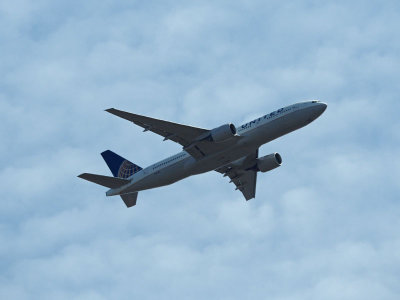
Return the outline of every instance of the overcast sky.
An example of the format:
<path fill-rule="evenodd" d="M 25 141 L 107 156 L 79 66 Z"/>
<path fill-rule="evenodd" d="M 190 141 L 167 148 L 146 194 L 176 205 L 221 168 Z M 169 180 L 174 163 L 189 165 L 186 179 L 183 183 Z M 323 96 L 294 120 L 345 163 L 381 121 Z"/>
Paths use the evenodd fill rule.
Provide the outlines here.
<path fill-rule="evenodd" d="M 399 1 L 233 1 L 56 1 L 2 0 L 0 4 L 0 189 L 0 299 L 350 299 L 400 299 L 400 120 L 400 38 L 400 5 Z M 284 106 L 307 99 L 319 99 L 329 104 L 326 112 L 309 126 L 263 146 L 259 155 L 280 152 L 284 162 L 281 168 L 259 176 L 256 199 L 247 202 L 228 180 L 215 172 L 189 178 L 168 187 L 140 192 L 137 206 L 127 209 L 119 197 L 106 198 L 104 188 L 77 178 L 82 172 L 112 175 L 99 154 L 108 148 L 143 167 L 181 151 L 181 147 L 105 112 L 110 107 L 209 129 L 228 122 L 239 125 Z"/>

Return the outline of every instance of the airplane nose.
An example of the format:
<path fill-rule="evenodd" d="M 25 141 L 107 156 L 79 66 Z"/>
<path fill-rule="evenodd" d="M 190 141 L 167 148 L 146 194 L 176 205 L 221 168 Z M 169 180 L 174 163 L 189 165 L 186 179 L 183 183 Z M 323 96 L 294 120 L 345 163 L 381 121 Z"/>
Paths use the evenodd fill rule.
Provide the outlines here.
<path fill-rule="evenodd" d="M 327 108 L 327 104 L 322 102 L 317 102 L 313 108 L 313 120 L 317 119 L 326 109 Z"/>
<path fill-rule="evenodd" d="M 322 102 L 319 103 L 319 108 L 321 112 L 321 114 L 326 110 L 327 106 L 327 104 Z"/>

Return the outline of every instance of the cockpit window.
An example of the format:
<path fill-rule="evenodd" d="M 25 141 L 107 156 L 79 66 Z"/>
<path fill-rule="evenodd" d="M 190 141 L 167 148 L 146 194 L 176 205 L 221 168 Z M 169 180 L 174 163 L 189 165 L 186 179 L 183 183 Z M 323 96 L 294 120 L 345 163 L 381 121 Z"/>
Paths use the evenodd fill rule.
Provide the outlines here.
<path fill-rule="evenodd" d="M 314 100 L 314 101 L 311 102 L 313 103 L 318 103 L 319 101 L 318 100 Z"/>

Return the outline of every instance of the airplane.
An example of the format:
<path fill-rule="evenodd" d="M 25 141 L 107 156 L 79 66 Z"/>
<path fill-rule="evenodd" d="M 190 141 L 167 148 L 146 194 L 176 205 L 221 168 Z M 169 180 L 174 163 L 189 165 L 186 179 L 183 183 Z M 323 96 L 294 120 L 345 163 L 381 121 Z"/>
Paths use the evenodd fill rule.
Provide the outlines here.
<path fill-rule="evenodd" d="M 138 192 L 171 184 L 190 176 L 212 171 L 218 172 L 235 184 L 237 190 L 241 191 L 246 201 L 255 198 L 256 190 L 257 173 L 270 171 L 282 165 L 282 156 L 276 152 L 259 158 L 259 147 L 262 145 L 307 125 L 319 117 L 327 109 L 327 104 L 317 100 L 310 100 L 284 107 L 237 127 L 230 123 L 222 125 L 211 130 L 184 125 L 156 119 L 111 108 L 105 111 L 132 122 L 147 131 L 151 131 L 164 137 L 164 141 L 171 140 L 183 146 L 182 151 L 176 154 L 143 169 L 137 165 L 109 150 L 102 152 L 102 156 L 112 173 L 114 177 L 87 173 L 83 173 L 78 177 L 109 188 L 105 196 L 120 196 L 127 207 L 136 205 Z"/>

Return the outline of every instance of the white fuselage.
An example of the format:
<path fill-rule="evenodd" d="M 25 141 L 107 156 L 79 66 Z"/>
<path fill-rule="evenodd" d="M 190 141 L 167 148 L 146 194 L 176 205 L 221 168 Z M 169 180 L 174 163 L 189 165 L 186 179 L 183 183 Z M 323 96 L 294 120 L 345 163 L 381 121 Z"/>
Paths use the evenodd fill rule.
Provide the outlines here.
<path fill-rule="evenodd" d="M 320 116 L 326 108 L 326 104 L 318 101 L 307 101 L 298 103 L 285 107 L 247 123 L 237 127 L 237 135 L 241 138 L 225 141 L 226 147 L 221 151 L 197 160 L 185 151 L 182 151 L 175 155 L 167 158 L 144 169 L 128 178 L 131 182 L 121 187 L 114 189 L 110 189 L 107 193 L 108 196 L 124 194 L 158 187 L 168 185 L 192 175 L 198 174 L 214 170 L 231 163 L 244 157 L 257 150 L 260 146 L 277 138 L 307 125 Z"/>

